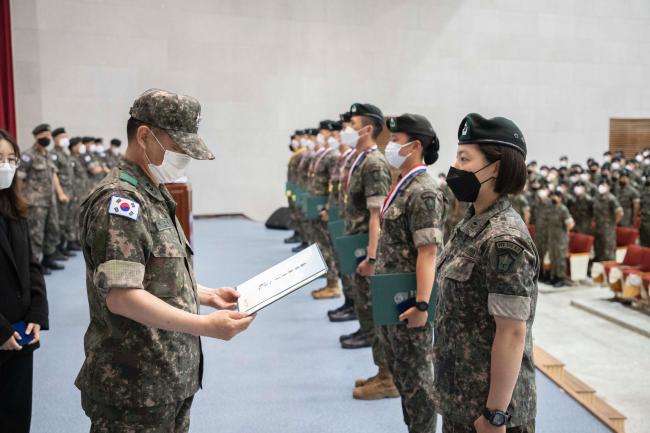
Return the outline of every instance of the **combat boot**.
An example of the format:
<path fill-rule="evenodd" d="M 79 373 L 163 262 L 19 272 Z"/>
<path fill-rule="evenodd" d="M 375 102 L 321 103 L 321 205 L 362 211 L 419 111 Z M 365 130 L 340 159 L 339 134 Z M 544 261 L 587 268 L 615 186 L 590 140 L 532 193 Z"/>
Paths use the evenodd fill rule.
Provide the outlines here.
<path fill-rule="evenodd" d="M 359 387 L 355 387 L 353 391 L 353 398 L 361 400 L 376 400 L 386 398 L 395 398 L 400 396 L 398 391 L 394 383 L 392 375 L 385 369 L 380 369 L 380 371 L 376 378 Z"/>
<path fill-rule="evenodd" d="M 308 247 L 309 245 L 308 243 L 303 241 L 302 243 L 292 248 L 291 251 L 295 253 L 299 252 Z"/>
<path fill-rule="evenodd" d="M 293 235 L 289 237 L 284 239 L 284 243 L 289 244 L 296 243 L 300 243 L 303 241 L 298 233 L 295 230 Z"/>
<path fill-rule="evenodd" d="M 52 256 L 44 256 L 43 260 L 42 261 L 42 266 L 44 269 L 57 270 L 63 270 L 65 267 L 62 265 L 53 260 Z"/>
<path fill-rule="evenodd" d="M 342 291 L 338 283 L 338 279 L 328 279 L 325 287 L 316 291 L 312 292 L 313 299 L 332 299 L 340 297 L 342 295 Z"/>
<path fill-rule="evenodd" d="M 358 330 L 350 334 L 346 334 L 342 335 L 339 337 L 339 341 L 342 343 L 343 341 L 358 337 L 359 336 L 363 335 L 363 331 L 360 327 Z"/>
<path fill-rule="evenodd" d="M 56 251 L 49 256 L 49 259 L 53 261 L 64 261 L 68 260 L 68 257 L 66 256 L 57 249 Z"/>
<path fill-rule="evenodd" d="M 70 257 L 75 257 L 76 255 L 75 253 L 69 250 L 66 246 L 66 242 L 61 242 L 63 243 L 59 244 L 57 248 L 60 253 L 69 258 Z"/>
<path fill-rule="evenodd" d="M 67 243 L 67 250 L 70 251 L 81 251 L 81 247 L 78 241 L 72 241 Z"/>
<path fill-rule="evenodd" d="M 330 315 L 329 318 L 331 322 L 342 322 L 356 320 L 358 319 L 354 306 L 350 306 Z"/>
<path fill-rule="evenodd" d="M 357 388 L 365 385 L 373 381 L 377 380 L 380 376 L 385 375 L 387 371 L 385 367 L 379 367 L 378 371 L 375 375 L 370 377 L 366 379 L 357 379 L 355 382 L 355 388 Z"/>

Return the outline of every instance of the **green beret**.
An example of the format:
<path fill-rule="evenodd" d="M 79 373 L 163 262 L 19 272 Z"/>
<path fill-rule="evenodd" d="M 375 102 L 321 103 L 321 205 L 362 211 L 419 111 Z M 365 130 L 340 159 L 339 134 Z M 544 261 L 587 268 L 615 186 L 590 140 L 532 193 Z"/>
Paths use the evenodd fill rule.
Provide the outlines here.
<path fill-rule="evenodd" d="M 351 118 L 351 113 L 348 111 L 349 112 L 341 113 L 339 116 L 341 122 L 350 122 Z"/>
<path fill-rule="evenodd" d="M 467 144 L 490 145 L 504 146 L 516 149 L 525 157 L 527 153 L 526 143 L 523 134 L 514 122 L 504 117 L 498 117 L 487 119 L 476 113 L 469 113 L 461 122 L 458 131 L 458 136 L 459 144 Z"/>
<path fill-rule="evenodd" d="M 55 137 L 61 134 L 66 133 L 65 129 L 62 127 L 61 127 L 54 129 L 52 132 L 52 136 Z"/>

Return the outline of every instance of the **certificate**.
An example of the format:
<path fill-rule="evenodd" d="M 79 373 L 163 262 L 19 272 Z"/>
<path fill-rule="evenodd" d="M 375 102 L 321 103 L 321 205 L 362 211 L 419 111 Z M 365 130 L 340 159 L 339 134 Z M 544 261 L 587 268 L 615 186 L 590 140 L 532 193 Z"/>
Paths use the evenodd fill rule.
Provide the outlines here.
<path fill-rule="evenodd" d="M 317 243 L 313 245 L 268 269 L 236 287 L 240 295 L 238 302 L 238 311 L 252 314 L 295 291 L 327 273 L 327 266 Z"/>

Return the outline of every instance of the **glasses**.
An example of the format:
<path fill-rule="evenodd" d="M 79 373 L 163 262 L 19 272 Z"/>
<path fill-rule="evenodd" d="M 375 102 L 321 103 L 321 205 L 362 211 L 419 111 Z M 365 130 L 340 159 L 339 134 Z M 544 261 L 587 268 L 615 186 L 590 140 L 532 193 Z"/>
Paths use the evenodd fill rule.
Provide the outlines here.
<path fill-rule="evenodd" d="M 8 163 L 12 168 L 16 168 L 20 165 L 20 161 L 17 157 L 11 156 L 7 158 L 0 156 L 0 164 L 3 164 Z"/>

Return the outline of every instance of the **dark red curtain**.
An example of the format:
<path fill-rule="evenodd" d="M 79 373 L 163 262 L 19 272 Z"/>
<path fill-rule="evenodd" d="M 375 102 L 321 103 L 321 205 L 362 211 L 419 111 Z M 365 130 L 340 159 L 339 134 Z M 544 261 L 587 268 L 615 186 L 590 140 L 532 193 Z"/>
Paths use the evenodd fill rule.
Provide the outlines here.
<path fill-rule="evenodd" d="M 8 130 L 15 138 L 16 134 L 15 103 L 14 92 L 13 66 L 12 51 L 11 26 L 10 5 L 10 0 L 0 0 L 0 128 Z"/>

